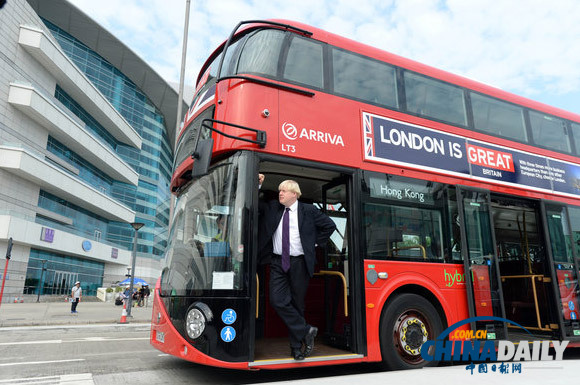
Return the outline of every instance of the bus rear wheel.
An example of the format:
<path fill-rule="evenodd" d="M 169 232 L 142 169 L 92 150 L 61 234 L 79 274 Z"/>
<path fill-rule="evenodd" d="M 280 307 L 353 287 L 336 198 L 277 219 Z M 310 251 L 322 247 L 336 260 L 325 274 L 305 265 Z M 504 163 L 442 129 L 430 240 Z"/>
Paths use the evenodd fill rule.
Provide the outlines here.
<path fill-rule="evenodd" d="M 424 297 L 410 293 L 396 295 L 382 311 L 380 326 L 380 342 L 382 358 L 382 365 L 385 369 L 396 370 L 419 368 L 427 366 L 437 366 L 437 361 L 425 361 L 420 354 L 421 346 L 428 340 L 434 340 L 443 331 L 443 325 L 439 314 L 433 305 Z"/>

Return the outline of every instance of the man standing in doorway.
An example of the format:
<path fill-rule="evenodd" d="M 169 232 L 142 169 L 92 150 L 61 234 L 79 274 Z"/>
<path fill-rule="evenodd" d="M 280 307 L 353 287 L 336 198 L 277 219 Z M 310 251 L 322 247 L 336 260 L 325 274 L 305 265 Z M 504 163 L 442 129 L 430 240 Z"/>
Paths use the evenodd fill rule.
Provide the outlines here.
<path fill-rule="evenodd" d="M 314 347 L 314 340 L 319 329 L 306 323 L 304 316 L 304 301 L 309 281 L 313 275 L 316 262 L 316 246 L 323 247 L 336 228 L 335 223 L 326 215 L 312 205 L 299 202 L 301 191 L 298 183 L 292 180 L 285 180 L 278 186 L 279 192 L 278 199 L 270 202 L 260 202 L 259 256 L 263 263 L 270 261 L 270 302 L 289 329 L 291 354 L 295 360 L 302 360 L 310 355 Z M 265 179 L 263 174 L 259 174 L 260 187 Z"/>
<path fill-rule="evenodd" d="M 76 308 L 82 297 L 82 289 L 78 280 L 73 287 L 71 291 L 71 297 L 72 301 L 71 306 L 71 313 L 77 313 L 77 312 Z"/>

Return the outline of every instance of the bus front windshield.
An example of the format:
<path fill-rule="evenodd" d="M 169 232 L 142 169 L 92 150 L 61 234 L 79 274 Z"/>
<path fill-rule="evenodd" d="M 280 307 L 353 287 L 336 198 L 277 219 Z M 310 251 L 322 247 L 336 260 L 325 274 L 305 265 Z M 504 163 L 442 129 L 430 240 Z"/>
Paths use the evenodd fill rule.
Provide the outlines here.
<path fill-rule="evenodd" d="M 161 280 L 161 295 L 182 296 L 197 295 L 201 291 L 211 291 L 217 295 L 224 290 L 243 290 L 244 234 L 243 211 L 245 199 L 245 183 L 238 182 L 246 180 L 245 167 L 239 166 L 246 157 L 239 154 L 214 165 L 208 174 L 194 181 L 179 195 L 176 202 L 166 255 L 166 266 L 163 270 Z"/>

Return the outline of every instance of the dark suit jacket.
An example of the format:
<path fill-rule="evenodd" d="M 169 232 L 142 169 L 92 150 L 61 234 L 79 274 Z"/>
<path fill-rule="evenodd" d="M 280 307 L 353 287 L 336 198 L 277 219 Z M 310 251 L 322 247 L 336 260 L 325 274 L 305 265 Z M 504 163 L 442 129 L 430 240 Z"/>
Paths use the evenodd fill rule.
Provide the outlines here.
<path fill-rule="evenodd" d="M 310 276 L 313 276 L 316 259 L 315 244 L 323 248 L 336 227 L 335 223 L 326 215 L 312 205 L 303 203 L 299 201 L 297 210 L 298 216 L 298 224 L 301 242 L 304 253 L 305 262 Z M 258 246 L 260 263 L 269 263 L 273 249 L 273 236 L 282 218 L 284 211 L 284 206 L 280 204 L 276 199 L 268 202 L 264 202 L 260 201 L 259 212 L 259 233 Z"/>

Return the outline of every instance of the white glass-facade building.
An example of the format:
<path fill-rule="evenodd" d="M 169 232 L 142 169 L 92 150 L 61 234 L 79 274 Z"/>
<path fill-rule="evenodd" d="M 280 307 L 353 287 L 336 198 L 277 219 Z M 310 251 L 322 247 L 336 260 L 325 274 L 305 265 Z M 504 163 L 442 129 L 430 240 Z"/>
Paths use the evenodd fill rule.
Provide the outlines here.
<path fill-rule="evenodd" d="M 135 275 L 154 284 L 159 274 L 166 241 L 170 202 L 169 185 L 174 146 L 177 93 L 143 61 L 113 36 L 65 0 L 10 0 L 0 11 L 0 111 L 0 258 L 5 256 L 9 237 L 13 239 L 12 257 L 6 272 L 0 267 L 0 279 L 6 273 L 4 302 L 30 294 L 59 295 L 67 293 L 76 280 L 80 281 L 86 295 L 96 295 L 96 289 L 124 279 L 130 265 L 134 234 L 130 222 L 141 222 L 146 225 L 138 232 L 137 261 Z"/>

